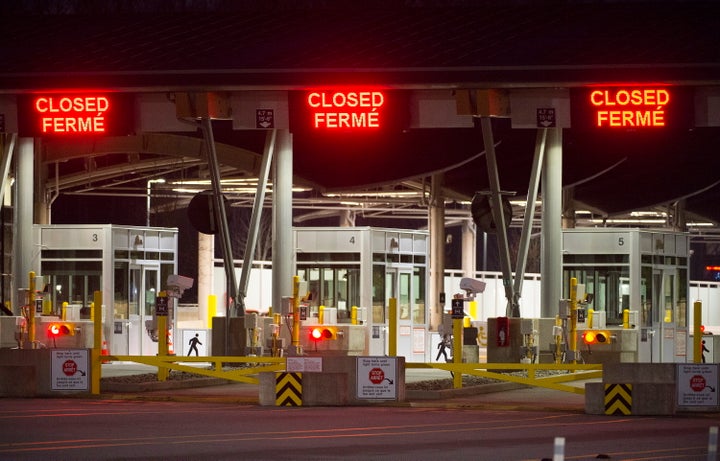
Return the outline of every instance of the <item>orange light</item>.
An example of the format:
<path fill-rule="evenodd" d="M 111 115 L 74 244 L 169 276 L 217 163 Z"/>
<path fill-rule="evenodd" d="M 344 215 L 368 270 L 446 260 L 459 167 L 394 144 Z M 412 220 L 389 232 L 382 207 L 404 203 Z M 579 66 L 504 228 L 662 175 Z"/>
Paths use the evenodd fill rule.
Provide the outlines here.
<path fill-rule="evenodd" d="M 71 334 L 71 329 L 65 324 L 52 323 L 48 327 L 47 331 L 49 336 L 53 336 L 54 337 L 62 335 L 67 335 Z"/>
<path fill-rule="evenodd" d="M 336 339 L 336 329 L 329 327 L 315 327 L 310 329 L 310 338 L 314 341 L 328 340 L 332 339 Z"/>
<path fill-rule="evenodd" d="M 582 338 L 585 344 L 591 345 L 592 344 L 607 344 L 611 343 L 611 336 L 609 332 L 604 330 L 588 330 L 583 333 Z"/>

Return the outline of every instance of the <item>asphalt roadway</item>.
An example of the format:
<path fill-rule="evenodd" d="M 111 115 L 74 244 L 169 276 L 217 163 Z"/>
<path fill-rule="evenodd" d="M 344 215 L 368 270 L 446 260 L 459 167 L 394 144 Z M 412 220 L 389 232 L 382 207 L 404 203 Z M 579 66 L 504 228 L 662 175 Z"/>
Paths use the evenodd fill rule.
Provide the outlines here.
<path fill-rule="evenodd" d="M 406 405 L 418 407 L 468 407 L 484 409 L 529 410 L 585 412 L 585 395 L 578 394 L 537 387 L 528 387 L 512 383 L 500 384 L 490 384 L 469 388 L 438 391 L 406 391 Z M 149 400 L 227 402 L 249 404 L 259 404 L 259 385 L 244 383 L 217 384 L 218 380 L 208 380 L 206 385 L 201 381 L 191 387 L 183 387 L 182 381 L 168 384 L 164 386 L 160 383 L 152 389 L 134 389 L 130 385 L 127 390 L 100 390 L 105 398 Z M 153 373 L 157 372 L 157 368 L 135 363 L 114 362 L 102 365 L 102 376 L 106 377 Z M 449 378 L 447 371 L 433 369 L 406 369 L 406 383 Z M 584 382 L 576 382 L 576 387 L 584 386 Z"/>

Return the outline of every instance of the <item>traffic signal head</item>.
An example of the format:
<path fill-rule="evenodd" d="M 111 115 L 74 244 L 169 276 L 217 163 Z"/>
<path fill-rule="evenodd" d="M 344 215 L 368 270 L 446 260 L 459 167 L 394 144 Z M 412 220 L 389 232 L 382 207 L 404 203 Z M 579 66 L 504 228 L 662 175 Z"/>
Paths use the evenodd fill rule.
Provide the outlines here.
<path fill-rule="evenodd" d="M 47 335 L 50 337 L 56 337 L 63 336 L 74 335 L 74 331 L 71 325 L 63 323 L 51 323 L 47 328 Z"/>
<path fill-rule="evenodd" d="M 316 342 L 326 340 L 333 340 L 337 339 L 337 330 L 335 327 L 320 326 L 316 327 L 311 327 L 310 332 L 310 339 Z"/>
<path fill-rule="evenodd" d="M 585 344 L 589 345 L 598 344 L 611 344 L 611 336 L 608 331 L 604 330 L 588 330 L 583 333 L 582 337 Z"/>

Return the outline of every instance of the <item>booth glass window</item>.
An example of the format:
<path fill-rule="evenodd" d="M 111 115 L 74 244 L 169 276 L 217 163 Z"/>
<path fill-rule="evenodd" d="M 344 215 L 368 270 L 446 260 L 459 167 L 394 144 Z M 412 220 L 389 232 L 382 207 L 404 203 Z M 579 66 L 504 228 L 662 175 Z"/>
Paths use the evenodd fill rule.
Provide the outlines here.
<path fill-rule="evenodd" d="M 114 319 L 129 319 L 129 301 L 128 297 L 129 281 L 129 262 L 115 262 L 114 273 Z"/>
<path fill-rule="evenodd" d="M 651 327 L 653 322 L 652 307 L 653 270 L 651 265 L 643 265 L 641 271 L 641 290 L 640 294 L 641 302 L 641 325 L 646 328 Z"/>
<path fill-rule="evenodd" d="M 687 312 L 688 282 L 687 269 L 681 268 L 683 269 L 678 269 L 678 300 L 676 314 L 676 322 L 677 326 L 682 328 L 687 327 L 687 319 L 688 315 Z"/>
<path fill-rule="evenodd" d="M 424 324 L 426 321 L 426 305 L 425 301 L 426 291 L 426 280 L 424 267 L 415 267 L 413 270 L 413 284 L 414 292 L 413 294 L 415 301 L 413 305 L 413 322 L 416 324 Z"/>
<path fill-rule="evenodd" d="M 622 324 L 624 309 L 630 309 L 629 303 L 630 301 L 629 270 L 628 266 L 597 266 L 595 267 L 568 267 L 564 268 L 563 287 L 563 293 L 569 296 L 570 278 L 576 277 L 578 284 L 585 284 L 585 292 L 593 295 L 592 301 L 587 304 L 587 308 L 596 311 L 605 311 L 607 325 L 617 325 Z"/>
<path fill-rule="evenodd" d="M 372 298 L 372 318 L 374 324 L 380 324 L 385 323 L 385 265 L 374 264 L 373 269 Z"/>
<path fill-rule="evenodd" d="M 78 306 L 80 318 L 90 318 L 90 306 L 94 298 L 94 292 L 101 290 L 102 261 L 43 260 L 41 265 L 46 285 L 43 287 L 44 295 L 50 299 L 47 305 L 50 311 L 45 313 L 52 313 L 60 316 L 62 305 L 66 302 L 72 306 Z"/>
<path fill-rule="evenodd" d="M 338 320 L 349 319 L 351 306 L 359 306 L 360 280 L 360 272 L 359 267 L 351 266 L 324 266 L 322 267 L 299 267 L 297 272 L 301 280 L 307 282 L 307 289 L 311 296 L 310 303 L 310 313 L 317 313 L 320 305 L 327 307 L 336 307 L 338 311 Z M 300 296 L 305 296 L 305 293 L 300 293 Z"/>

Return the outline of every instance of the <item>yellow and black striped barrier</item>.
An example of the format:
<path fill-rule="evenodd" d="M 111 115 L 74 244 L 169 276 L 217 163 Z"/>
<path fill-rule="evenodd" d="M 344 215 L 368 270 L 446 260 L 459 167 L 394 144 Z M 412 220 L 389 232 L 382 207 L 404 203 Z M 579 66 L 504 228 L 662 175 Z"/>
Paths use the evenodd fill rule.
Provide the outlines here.
<path fill-rule="evenodd" d="M 605 384 L 604 398 L 605 410 L 605 415 L 630 415 L 632 412 L 632 384 Z"/>
<path fill-rule="evenodd" d="M 302 373 L 292 372 L 280 372 L 276 374 L 276 406 L 302 406 Z"/>

